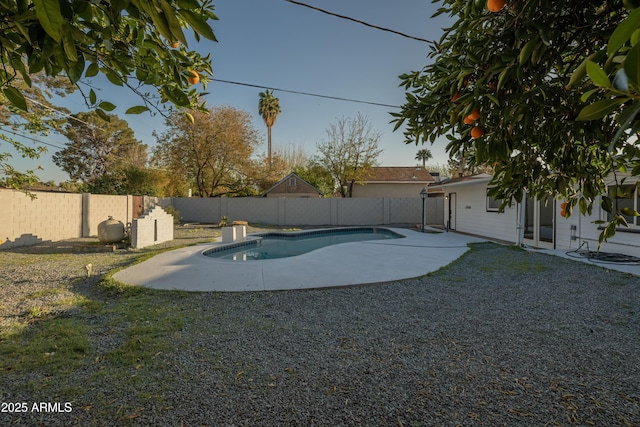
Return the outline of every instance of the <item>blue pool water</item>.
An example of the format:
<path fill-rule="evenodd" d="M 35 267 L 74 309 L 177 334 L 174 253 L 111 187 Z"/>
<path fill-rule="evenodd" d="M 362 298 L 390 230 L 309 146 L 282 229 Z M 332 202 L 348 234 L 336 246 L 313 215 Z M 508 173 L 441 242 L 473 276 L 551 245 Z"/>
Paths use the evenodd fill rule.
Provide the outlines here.
<path fill-rule="evenodd" d="M 258 235 L 259 239 L 241 242 L 211 249 L 204 252 L 206 256 L 223 259 L 242 261 L 272 259 L 290 257 L 313 251 L 320 248 L 341 243 L 401 238 L 405 237 L 388 229 L 371 227 L 353 228 L 317 230 L 299 233 L 284 233 L 272 232 Z"/>

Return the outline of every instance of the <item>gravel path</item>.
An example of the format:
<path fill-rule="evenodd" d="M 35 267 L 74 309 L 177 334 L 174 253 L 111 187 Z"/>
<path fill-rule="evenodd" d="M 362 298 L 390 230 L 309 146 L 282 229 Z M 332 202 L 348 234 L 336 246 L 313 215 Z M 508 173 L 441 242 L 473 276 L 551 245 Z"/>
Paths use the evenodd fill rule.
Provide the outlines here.
<path fill-rule="evenodd" d="M 575 262 L 495 244 L 480 244 L 450 266 L 424 277 L 397 282 L 336 289 L 239 294 L 162 292 L 146 290 L 131 297 L 109 295 L 97 287 L 98 278 L 82 277 L 84 263 L 92 258 L 100 273 L 139 257 L 136 253 L 69 254 L 58 264 L 54 255 L 0 252 L 0 290 L 3 318 L 25 317 L 24 308 L 35 300 L 23 297 L 50 286 L 100 303 L 101 310 L 61 310 L 61 314 L 85 326 L 90 345 L 80 366 L 51 379 L 45 366 L 25 373 L 3 365 L 0 402 L 68 402 L 74 407 L 69 413 L 0 413 L 1 425 L 309 426 L 640 426 L 640 279 Z M 112 357 L 123 347 L 135 326 L 139 348 L 131 359 Z M 148 357 L 143 355 L 144 344 L 154 336 L 167 345 Z M 135 302 L 140 318 L 118 317 L 117 307 Z M 35 298 L 41 306 L 56 304 Z"/>

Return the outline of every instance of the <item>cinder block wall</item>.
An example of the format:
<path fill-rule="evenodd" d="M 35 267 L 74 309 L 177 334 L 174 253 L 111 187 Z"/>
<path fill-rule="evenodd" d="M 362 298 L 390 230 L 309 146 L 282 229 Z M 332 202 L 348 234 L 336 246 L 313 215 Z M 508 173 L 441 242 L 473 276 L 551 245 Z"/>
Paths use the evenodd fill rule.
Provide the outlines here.
<path fill-rule="evenodd" d="M 364 225 L 421 224 L 422 200 L 417 198 L 357 198 L 349 199 L 329 198 L 325 199 L 271 198 L 242 198 L 145 198 L 144 205 L 148 210 L 156 206 L 172 206 L 178 210 L 183 221 L 217 223 L 225 215 L 230 220 L 244 220 L 254 223 L 281 226 L 294 226 L 298 225 L 319 226 L 329 225 L 338 226 Z M 135 209 L 132 196 L 121 196 L 36 192 L 33 200 L 22 192 L 8 189 L 0 189 L 0 249 L 34 244 L 44 240 L 51 241 L 96 236 L 98 224 L 111 216 L 125 224 L 132 223 Z M 425 200 L 426 224 L 442 224 L 442 199 L 430 198 Z M 162 210 L 167 225 L 158 228 L 154 225 L 151 232 L 156 243 L 173 238 L 173 217 Z M 146 225 L 140 225 L 139 230 L 145 229 Z"/>
<path fill-rule="evenodd" d="M 82 229 L 82 194 L 32 192 L 35 198 L 31 197 L 23 192 L 3 189 L 0 192 L 0 248 L 4 248 L 36 244 L 40 241 L 53 241 L 80 237 Z"/>
<path fill-rule="evenodd" d="M 7 241 L 15 238 L 13 227 L 13 191 L 0 190 L 0 248 Z"/>
<path fill-rule="evenodd" d="M 131 223 L 133 211 L 133 196 L 97 195 L 84 193 L 82 197 L 85 197 L 85 205 L 83 233 L 83 237 L 97 236 L 97 229 L 99 224 L 110 216 L 114 219 L 120 221 L 124 224 Z"/>
<path fill-rule="evenodd" d="M 217 223 L 222 216 L 227 216 L 229 220 L 245 220 L 249 222 L 281 226 L 310 225 L 322 226 L 327 225 L 342 226 L 365 225 L 409 224 L 421 224 L 422 199 L 413 197 L 407 198 L 274 198 L 246 197 L 248 198 L 172 198 L 172 206 L 180 212 L 181 220 L 188 222 Z M 425 203 L 426 224 L 443 225 L 443 198 L 427 198 Z"/>
<path fill-rule="evenodd" d="M 166 241 L 173 240 L 173 216 L 167 213 L 159 206 L 155 206 L 145 215 L 133 220 L 131 232 L 131 246 L 135 248 L 141 248 L 161 243 Z"/>

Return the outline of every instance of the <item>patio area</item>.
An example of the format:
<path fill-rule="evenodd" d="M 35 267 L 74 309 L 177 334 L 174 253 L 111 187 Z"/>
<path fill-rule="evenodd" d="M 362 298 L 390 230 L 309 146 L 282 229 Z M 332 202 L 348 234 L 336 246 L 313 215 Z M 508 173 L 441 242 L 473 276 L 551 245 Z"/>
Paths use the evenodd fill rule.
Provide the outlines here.
<path fill-rule="evenodd" d="M 192 291 L 266 291 L 347 286 L 391 281 L 422 276 L 449 264 L 467 251 L 469 243 L 485 241 L 478 238 L 431 229 L 424 233 L 414 230 L 399 228 L 388 228 L 406 237 L 401 239 L 347 243 L 326 247 L 296 257 L 242 262 L 216 259 L 202 255 L 205 250 L 223 244 L 219 243 L 191 246 L 160 254 L 142 263 L 130 267 L 115 274 L 113 278 L 127 284 L 145 286 L 157 289 L 174 289 Z"/>

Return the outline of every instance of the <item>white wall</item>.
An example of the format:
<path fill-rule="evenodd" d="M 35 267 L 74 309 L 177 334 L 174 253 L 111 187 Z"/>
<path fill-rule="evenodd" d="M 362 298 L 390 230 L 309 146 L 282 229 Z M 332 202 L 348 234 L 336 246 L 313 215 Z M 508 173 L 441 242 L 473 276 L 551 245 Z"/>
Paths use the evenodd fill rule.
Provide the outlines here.
<path fill-rule="evenodd" d="M 486 183 L 470 183 L 463 185 L 445 187 L 444 215 L 445 221 L 449 218 L 448 206 L 451 192 L 456 194 L 455 219 L 456 231 L 487 237 L 517 244 L 518 239 L 517 220 L 517 210 L 516 205 L 505 208 L 504 212 L 500 213 L 492 211 L 487 211 Z"/>
<path fill-rule="evenodd" d="M 506 208 L 503 213 L 487 212 L 486 207 L 486 191 L 487 187 L 486 182 L 444 187 L 445 193 L 449 198 L 451 193 L 456 193 L 456 231 L 473 234 L 514 243 L 518 243 L 518 208 L 515 204 L 510 208 Z M 563 218 L 560 214 L 559 202 L 554 213 L 555 219 L 555 249 L 576 250 L 582 243 L 587 242 L 589 250 L 598 250 L 600 231 L 593 221 L 600 220 L 606 220 L 606 216 L 600 207 L 599 200 L 594 205 L 592 215 L 581 215 L 577 208 L 573 210 L 573 215 L 568 218 Z M 640 233 L 618 230 L 615 236 L 603 244 L 600 250 L 606 252 L 625 254 L 640 257 Z M 445 200 L 444 213 L 444 219 L 448 218 L 448 200 Z"/>
<path fill-rule="evenodd" d="M 583 243 L 587 243 L 589 249 L 594 251 L 598 249 L 599 239 L 601 231 L 593 221 L 600 220 L 607 220 L 606 213 L 601 209 L 599 201 L 596 201 L 591 215 L 581 215 L 577 209 L 575 209 L 572 216 L 566 219 L 558 215 L 556 231 L 557 243 L 555 248 L 571 250 L 576 249 Z M 603 252 L 618 253 L 640 257 L 640 233 L 636 232 L 630 232 L 620 228 L 616 233 L 608 242 L 604 242 L 600 250 Z M 575 240 L 570 239 L 572 235 L 576 236 Z M 571 230 L 571 225 L 575 226 L 575 230 Z M 586 249 L 585 245 L 582 249 Z"/>

